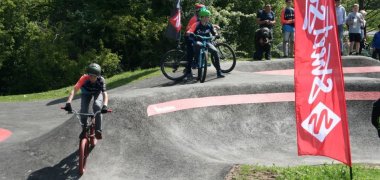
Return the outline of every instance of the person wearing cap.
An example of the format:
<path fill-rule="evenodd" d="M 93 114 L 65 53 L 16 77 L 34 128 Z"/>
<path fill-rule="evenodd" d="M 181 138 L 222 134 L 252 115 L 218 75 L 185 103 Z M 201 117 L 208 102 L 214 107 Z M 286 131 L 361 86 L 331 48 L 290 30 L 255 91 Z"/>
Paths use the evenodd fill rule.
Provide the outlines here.
<path fill-rule="evenodd" d="M 339 44 L 341 55 L 343 54 L 343 44 L 344 28 L 346 17 L 346 12 L 345 8 L 341 5 L 341 0 L 335 0 L 336 19 L 337 26 L 338 28 L 338 32 Z"/>
<path fill-rule="evenodd" d="M 289 57 L 287 56 L 293 57 L 294 47 L 294 30 L 295 32 L 294 21 L 295 17 L 294 14 L 294 10 L 292 6 L 292 0 L 285 0 L 286 4 L 286 5 L 285 9 L 284 7 L 281 13 L 281 19 L 283 35 L 283 51 L 284 57 Z"/>
<path fill-rule="evenodd" d="M 195 49 L 195 54 L 196 62 L 200 61 L 199 60 L 200 50 L 203 45 L 199 40 L 196 35 L 204 37 L 217 36 L 218 36 L 217 32 L 215 31 L 214 27 L 209 21 L 209 17 L 211 16 L 211 12 L 208 10 L 204 8 L 202 8 L 199 13 L 199 14 L 201 21 L 194 24 L 191 27 L 186 33 L 196 42 L 194 43 Z M 211 42 L 207 42 L 206 46 L 207 46 L 208 50 L 215 59 L 215 66 L 217 74 L 217 78 L 221 78 L 225 77 L 222 73 L 221 71 L 220 62 L 218 51 L 215 47 Z"/>
<path fill-rule="evenodd" d="M 373 38 L 372 43 L 373 52 L 372 53 L 372 58 L 380 60 L 380 23 L 378 26 L 378 32 L 376 32 Z"/>
<path fill-rule="evenodd" d="M 73 112 L 72 108 L 71 103 L 74 96 L 80 89 L 81 91 L 81 108 L 80 113 L 88 113 L 90 103 L 92 99 L 94 99 L 92 107 L 93 112 L 102 111 L 95 116 L 95 137 L 98 139 L 102 139 L 102 117 L 101 113 L 108 113 L 108 95 L 106 91 L 106 86 L 105 79 L 101 75 L 101 66 L 95 63 L 91 63 L 87 68 L 87 74 L 82 75 L 75 85 L 69 96 L 64 109 L 69 112 Z M 87 125 L 87 116 L 81 116 L 82 131 L 79 138 L 83 138 L 86 129 L 85 128 Z"/>
<path fill-rule="evenodd" d="M 193 63 L 194 53 L 193 40 L 190 39 L 188 34 L 186 32 L 185 37 L 186 49 L 187 49 L 186 53 L 187 57 L 186 56 L 187 60 L 188 63 L 186 67 L 186 70 L 188 77 L 185 78 L 190 79 L 192 79 L 191 65 L 195 63 Z M 205 5 L 197 3 L 194 6 L 195 12 L 194 16 L 190 19 L 186 27 L 186 31 L 188 31 L 191 27 L 194 24 L 200 21 L 199 15 L 199 11 L 203 8 L 206 8 Z"/>

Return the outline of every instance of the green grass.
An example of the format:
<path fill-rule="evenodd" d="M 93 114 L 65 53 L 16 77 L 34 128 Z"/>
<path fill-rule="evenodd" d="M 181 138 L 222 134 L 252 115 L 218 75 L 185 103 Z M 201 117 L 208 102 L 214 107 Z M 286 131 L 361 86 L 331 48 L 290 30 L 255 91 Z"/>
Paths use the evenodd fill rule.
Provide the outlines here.
<path fill-rule="evenodd" d="M 138 70 L 131 72 L 127 72 L 113 76 L 113 77 L 106 79 L 107 87 L 108 90 L 111 89 L 127 84 L 134 81 L 140 80 L 159 75 L 161 73 L 158 68 L 154 68 L 150 69 Z M 45 92 L 29 94 L 18 95 L 4 96 L 0 96 L 0 102 L 14 102 L 31 101 L 49 99 L 53 99 L 67 97 L 72 89 L 73 85 L 72 86 L 61 88 L 62 89 L 53 90 Z"/>
<path fill-rule="evenodd" d="M 341 164 L 323 164 L 325 165 L 308 166 L 286 167 L 278 167 L 274 166 L 270 167 L 249 165 L 242 165 L 233 173 L 232 180 L 239 180 L 262 179 L 276 179 L 280 180 L 291 179 L 314 180 L 326 180 L 334 179 L 350 180 L 350 172 L 349 167 Z M 380 166 L 369 165 L 355 164 L 353 167 L 353 179 L 362 180 L 372 180 L 379 179 L 380 175 Z"/>

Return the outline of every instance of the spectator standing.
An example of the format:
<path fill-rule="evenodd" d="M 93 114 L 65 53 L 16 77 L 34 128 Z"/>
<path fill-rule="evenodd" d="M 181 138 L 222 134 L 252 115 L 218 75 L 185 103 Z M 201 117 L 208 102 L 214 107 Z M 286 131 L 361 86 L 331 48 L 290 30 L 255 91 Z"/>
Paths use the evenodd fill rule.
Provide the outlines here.
<path fill-rule="evenodd" d="M 380 60 L 380 24 L 378 25 L 378 29 L 379 31 L 376 33 L 375 33 L 372 43 L 373 52 L 372 54 L 372 58 Z"/>
<path fill-rule="evenodd" d="M 275 13 L 271 10 L 272 6 L 270 4 L 266 4 L 264 7 L 264 9 L 259 11 L 257 14 L 257 18 L 256 20 L 257 24 L 259 24 L 260 29 L 267 28 L 270 32 L 270 37 L 274 38 L 273 37 L 273 29 L 275 22 L 276 24 L 275 17 Z M 266 55 L 266 59 L 269 60 L 271 59 L 270 46 L 269 47 L 269 53 L 267 57 Z M 255 37 L 255 39 L 261 39 L 256 37 Z M 254 58 L 255 60 L 255 57 Z"/>
<path fill-rule="evenodd" d="M 350 49 L 350 55 L 355 54 L 357 55 L 359 52 L 361 37 L 361 26 L 364 21 L 364 20 L 363 16 L 359 13 L 359 6 L 358 4 L 354 4 L 352 10 L 351 14 L 350 12 L 346 20 L 347 25 L 348 23 L 349 29 Z M 354 53 L 354 45 L 356 50 Z"/>
<path fill-rule="evenodd" d="M 340 48 L 341 56 L 343 53 L 343 46 L 344 26 L 346 19 L 346 12 L 345 8 L 341 5 L 341 0 L 335 0 L 336 17 L 338 30 L 338 35 Z"/>
<path fill-rule="evenodd" d="M 292 0 L 285 0 L 286 4 L 286 5 L 285 9 L 284 7 L 281 13 L 281 19 L 283 35 L 283 51 L 284 57 L 293 57 L 294 47 L 294 9 L 292 6 Z"/>

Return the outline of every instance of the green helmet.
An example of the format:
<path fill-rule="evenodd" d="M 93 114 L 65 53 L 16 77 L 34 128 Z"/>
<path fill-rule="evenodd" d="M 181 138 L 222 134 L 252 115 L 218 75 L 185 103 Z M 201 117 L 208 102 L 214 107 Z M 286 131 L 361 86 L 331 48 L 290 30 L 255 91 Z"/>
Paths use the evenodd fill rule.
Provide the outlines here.
<path fill-rule="evenodd" d="M 199 16 L 202 17 L 207 17 L 211 16 L 211 12 L 205 8 L 202 8 L 199 12 Z"/>
<path fill-rule="evenodd" d="M 100 76 L 101 72 L 101 69 L 100 65 L 99 65 L 95 63 L 91 63 L 87 68 L 87 74 L 89 75 Z"/>

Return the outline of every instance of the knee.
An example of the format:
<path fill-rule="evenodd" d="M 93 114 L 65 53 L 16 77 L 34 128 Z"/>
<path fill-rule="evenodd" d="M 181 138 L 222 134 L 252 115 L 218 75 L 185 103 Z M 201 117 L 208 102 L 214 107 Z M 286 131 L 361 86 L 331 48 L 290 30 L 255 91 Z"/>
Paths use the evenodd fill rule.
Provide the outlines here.
<path fill-rule="evenodd" d="M 96 103 L 93 105 L 93 109 L 96 111 L 100 110 L 101 108 L 101 104 L 100 103 Z"/>

